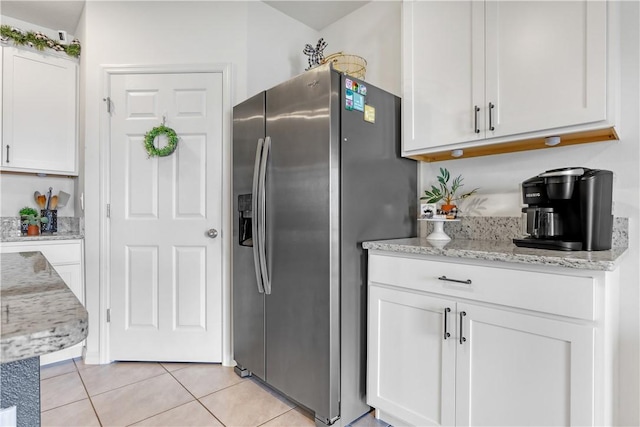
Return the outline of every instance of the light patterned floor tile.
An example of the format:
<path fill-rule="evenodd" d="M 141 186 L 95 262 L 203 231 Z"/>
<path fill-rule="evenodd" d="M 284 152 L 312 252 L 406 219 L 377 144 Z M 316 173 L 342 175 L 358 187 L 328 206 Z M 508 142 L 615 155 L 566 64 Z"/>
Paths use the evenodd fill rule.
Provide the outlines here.
<path fill-rule="evenodd" d="M 51 409 L 84 399 L 88 397 L 84 387 L 77 372 L 73 372 L 46 379 L 41 381 L 41 411 L 45 411 Z"/>
<path fill-rule="evenodd" d="M 134 425 L 136 426 L 175 427 L 181 427 L 185 426 L 194 427 L 217 427 L 222 425 L 214 416 L 197 401 L 191 402 L 147 419 Z"/>
<path fill-rule="evenodd" d="M 66 360 L 68 361 L 64 361 L 42 366 L 41 365 L 40 372 L 40 379 L 42 380 L 54 377 L 60 375 L 76 371 L 75 363 L 71 360 Z"/>
<path fill-rule="evenodd" d="M 150 417 L 181 405 L 193 400 L 193 396 L 188 392 L 169 374 L 165 374 L 129 385 L 92 397 L 95 409 L 103 426 L 124 426 L 144 420 Z"/>
<path fill-rule="evenodd" d="M 225 426 L 258 426 L 294 408 L 292 404 L 254 381 L 248 380 L 201 398 L 200 400 Z"/>
<path fill-rule="evenodd" d="M 186 368 L 194 365 L 194 363 L 184 362 L 162 362 L 160 363 L 167 371 L 172 372 L 177 370 Z"/>
<path fill-rule="evenodd" d="M 304 412 L 298 408 L 295 408 L 281 415 L 262 425 L 262 427 L 315 427 L 315 421 L 310 414 Z"/>
<path fill-rule="evenodd" d="M 219 364 L 193 364 L 192 366 L 172 372 L 173 376 L 196 397 L 199 398 L 214 392 L 241 382 L 243 379 L 236 375 L 232 367 L 225 367 Z"/>
<path fill-rule="evenodd" d="M 94 396 L 117 388 L 167 373 L 165 369 L 157 363 L 131 362 L 115 362 L 108 365 L 98 365 L 79 370 L 82 379 L 90 396 Z"/>
<path fill-rule="evenodd" d="M 89 399 L 86 399 L 43 412 L 41 413 L 41 427 L 99 427 L 100 425 L 91 403 Z"/>

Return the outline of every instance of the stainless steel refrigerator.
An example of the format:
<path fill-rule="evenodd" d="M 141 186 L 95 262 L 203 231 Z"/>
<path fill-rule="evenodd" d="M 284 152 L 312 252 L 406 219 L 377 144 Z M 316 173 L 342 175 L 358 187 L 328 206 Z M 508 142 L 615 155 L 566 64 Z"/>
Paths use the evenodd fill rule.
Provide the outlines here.
<path fill-rule="evenodd" d="M 326 65 L 307 72 L 247 100 L 233 108 L 233 195 L 234 201 L 233 290 L 233 343 L 236 371 L 241 375 L 252 374 L 315 414 L 317 425 L 345 425 L 369 411 L 365 402 L 366 378 L 366 282 L 367 262 L 361 241 L 415 236 L 417 211 L 416 162 L 400 157 L 401 118 L 399 98 L 367 83 L 338 73 Z"/>

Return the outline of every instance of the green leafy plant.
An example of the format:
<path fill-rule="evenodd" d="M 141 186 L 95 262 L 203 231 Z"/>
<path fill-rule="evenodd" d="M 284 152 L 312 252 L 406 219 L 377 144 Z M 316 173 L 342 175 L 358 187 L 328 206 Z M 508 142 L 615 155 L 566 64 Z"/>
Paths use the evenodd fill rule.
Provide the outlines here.
<path fill-rule="evenodd" d="M 21 46 L 25 45 L 36 49 L 42 51 L 48 48 L 58 52 L 64 52 L 68 55 L 75 58 L 79 57 L 81 52 L 80 42 L 75 38 L 69 45 L 63 45 L 57 41 L 52 39 L 40 32 L 29 31 L 25 31 L 9 25 L 0 25 L 0 35 L 3 40 L 3 42 L 11 39 L 16 46 Z"/>
<path fill-rule="evenodd" d="M 37 216 L 38 214 L 38 212 L 33 208 L 29 207 L 25 207 L 21 209 L 20 208 L 19 214 L 21 217 L 24 216 L 32 215 Z"/>
<path fill-rule="evenodd" d="M 49 222 L 47 217 L 42 217 L 36 213 L 35 215 L 31 214 L 23 215 L 23 221 L 22 219 L 23 224 L 30 225 L 38 225 L 41 223 L 45 224 Z"/>
<path fill-rule="evenodd" d="M 464 199 L 476 193 L 478 189 L 478 187 L 468 192 L 457 195 L 457 193 L 464 184 L 462 184 L 463 179 L 461 174 L 452 180 L 449 171 L 445 168 L 440 168 L 440 176 L 437 177 L 438 182 L 438 186 L 432 185 L 431 190 L 425 190 L 424 195 L 419 199 L 425 200 L 429 203 L 436 203 L 442 200 L 445 205 L 451 205 L 456 201 Z M 451 179 L 451 185 L 448 184 Z"/>

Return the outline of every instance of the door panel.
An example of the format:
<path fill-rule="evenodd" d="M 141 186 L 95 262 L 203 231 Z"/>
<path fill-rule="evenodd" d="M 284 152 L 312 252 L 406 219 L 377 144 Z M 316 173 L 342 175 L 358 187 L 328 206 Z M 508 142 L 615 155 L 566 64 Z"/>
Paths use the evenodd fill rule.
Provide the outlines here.
<path fill-rule="evenodd" d="M 487 131 L 487 137 L 500 136 L 606 120 L 606 85 L 607 1 L 492 1 L 486 3 L 487 34 L 486 63 L 487 74 L 486 105 L 491 102 L 496 105 L 492 116 L 495 132 Z"/>
<path fill-rule="evenodd" d="M 158 246 L 135 247 L 130 245 L 125 248 L 126 252 L 125 305 L 126 313 L 125 328 L 129 330 L 151 328 L 158 329 L 158 289 L 159 285 L 158 268 Z M 119 311 L 114 308 L 115 313 Z"/>
<path fill-rule="evenodd" d="M 593 326 L 581 325 L 524 314 L 466 304 L 458 304 L 458 311 L 465 313 L 462 329 L 466 341 L 457 347 L 456 396 L 456 425 L 464 426 L 477 425 L 509 426 L 521 424 L 524 419 L 528 425 L 593 425 L 594 402 L 593 353 L 594 331 Z"/>
<path fill-rule="evenodd" d="M 116 360 L 147 360 L 220 362 L 222 341 L 222 238 L 210 239 L 206 234 L 208 229 L 222 227 L 222 137 L 223 133 L 222 100 L 223 81 L 221 72 L 175 74 L 115 74 L 110 76 L 112 109 L 111 118 L 111 197 L 111 359 Z M 145 133 L 164 122 L 177 133 L 179 140 L 176 151 L 167 157 L 149 157 L 143 143 Z M 162 134 L 155 142 L 157 146 L 166 146 L 166 137 Z"/>
<path fill-rule="evenodd" d="M 258 139 L 264 138 L 265 126 L 265 100 L 263 92 L 234 107 L 233 114 L 233 282 L 233 336 L 234 358 L 237 364 L 260 378 L 265 379 L 264 294 L 259 293 L 253 257 L 253 245 L 251 233 L 252 221 L 256 218 L 251 211 L 251 196 L 255 157 Z M 238 198 L 243 198 L 241 203 Z"/>
<path fill-rule="evenodd" d="M 369 312 L 368 361 L 369 381 L 366 402 L 382 411 L 393 414 L 411 425 L 426 426 L 455 425 L 455 355 L 456 347 L 455 324 L 455 302 L 449 300 L 373 285 L 369 286 Z M 450 311 L 447 315 L 447 331 L 452 335 L 444 340 L 445 324 L 445 311 L 448 307 Z"/>
<path fill-rule="evenodd" d="M 267 256 L 271 280 L 272 292 L 266 297 L 267 381 L 286 394 L 316 412 L 318 418 L 332 418 L 339 415 L 339 222 L 339 149 L 337 137 L 339 121 L 331 122 L 331 99 L 339 96 L 331 91 L 332 74 L 325 70 L 308 72 L 267 92 L 267 118 L 266 135 L 271 137 L 271 150 L 267 172 Z"/>

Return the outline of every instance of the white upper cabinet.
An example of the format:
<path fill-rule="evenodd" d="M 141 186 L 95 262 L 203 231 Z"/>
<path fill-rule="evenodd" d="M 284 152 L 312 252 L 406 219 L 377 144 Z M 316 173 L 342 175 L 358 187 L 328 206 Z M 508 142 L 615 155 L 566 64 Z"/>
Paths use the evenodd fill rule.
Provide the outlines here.
<path fill-rule="evenodd" d="M 403 4 L 403 96 L 404 130 L 403 154 L 409 156 L 425 152 L 490 144 L 538 136 L 541 131 L 548 131 L 550 135 L 610 127 L 612 117 L 608 116 L 607 47 L 607 3 L 602 1 L 422 1 L 405 0 Z"/>
<path fill-rule="evenodd" d="M 2 78 L 2 157 L 1 170 L 6 171 L 46 173 L 68 175 L 77 175 L 77 130 L 78 64 L 76 60 L 14 47 L 3 47 Z"/>

